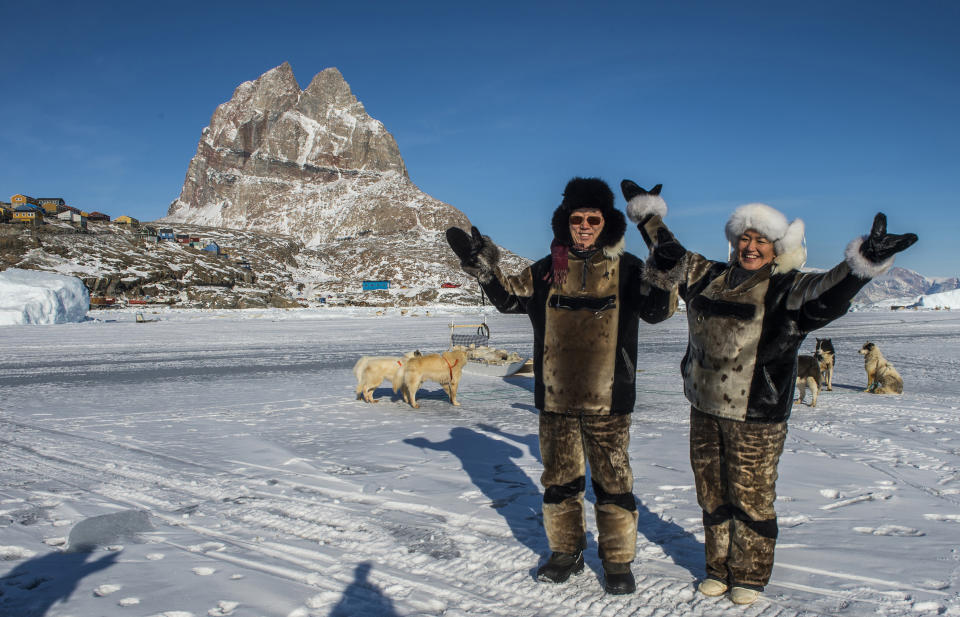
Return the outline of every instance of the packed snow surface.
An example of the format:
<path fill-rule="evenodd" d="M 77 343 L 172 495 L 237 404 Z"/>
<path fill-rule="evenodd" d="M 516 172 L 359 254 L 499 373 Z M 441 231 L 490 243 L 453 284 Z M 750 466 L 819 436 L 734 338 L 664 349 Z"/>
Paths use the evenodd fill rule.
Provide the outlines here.
<path fill-rule="evenodd" d="M 70 322 L 83 321 L 90 306 L 89 293 L 80 279 L 76 277 L 60 275 L 42 271 L 11 268 L 0 272 L 0 325 L 35 324 L 54 324 Z"/>
<path fill-rule="evenodd" d="M 815 335 L 832 338 L 838 353 L 833 391 L 821 393 L 817 407 L 795 405 L 778 479 L 779 541 L 772 581 L 758 602 L 747 609 L 694 592 L 703 572 L 703 530 L 688 460 L 688 405 L 682 395 L 679 365 L 686 343 L 685 315 L 640 330 L 637 395 L 630 446 L 639 516 L 635 595 L 605 596 L 591 509 L 586 570 L 562 586 L 540 583 L 533 573 L 548 551 L 541 520 L 540 459 L 530 377 L 492 378 L 465 373 L 458 396 L 462 406 L 452 407 L 438 384 L 425 383 L 417 411 L 395 399 L 387 381 L 376 392 L 378 405 L 355 400 L 352 367 L 359 355 L 397 355 L 410 350 L 440 351 L 449 341 L 449 322 L 476 323 L 476 313 L 437 307 L 400 312 L 353 309 L 146 312 L 148 323 L 134 323 L 134 312 L 96 311 L 86 322 L 18 328 L 0 328 L 0 615 L 22 617 L 170 617 L 491 616 L 738 616 L 763 617 L 960 615 L 960 313 L 941 311 L 852 313 Z M 905 379 L 904 395 L 882 396 L 863 393 L 866 379 L 858 349 L 867 339 L 876 343 Z M 489 314 L 492 346 L 530 355 L 532 334 L 526 317 Z"/>

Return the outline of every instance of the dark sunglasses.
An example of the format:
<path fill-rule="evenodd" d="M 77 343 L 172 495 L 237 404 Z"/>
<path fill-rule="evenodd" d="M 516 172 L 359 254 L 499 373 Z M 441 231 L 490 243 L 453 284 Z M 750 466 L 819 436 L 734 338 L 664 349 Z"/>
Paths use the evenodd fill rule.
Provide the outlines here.
<path fill-rule="evenodd" d="M 572 225 L 581 225 L 585 218 L 587 223 L 591 226 L 599 226 L 603 221 L 603 217 L 594 215 L 584 217 L 584 216 L 575 214 L 569 217 L 569 223 Z"/>

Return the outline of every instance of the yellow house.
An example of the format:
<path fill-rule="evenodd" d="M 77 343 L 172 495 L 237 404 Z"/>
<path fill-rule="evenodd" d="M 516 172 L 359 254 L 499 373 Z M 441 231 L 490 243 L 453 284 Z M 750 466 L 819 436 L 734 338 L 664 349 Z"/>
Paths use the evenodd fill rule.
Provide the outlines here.
<path fill-rule="evenodd" d="M 122 215 L 115 218 L 114 222 L 119 224 L 136 225 L 140 224 L 139 220 L 134 218 L 127 215 Z"/>
<path fill-rule="evenodd" d="M 16 194 L 11 197 L 11 205 L 15 208 L 19 206 L 30 204 L 39 205 L 39 204 L 35 198 L 26 195 L 20 194 Z"/>
<path fill-rule="evenodd" d="M 0 222 L 4 222 L 8 220 L 12 217 L 12 209 L 4 205 L 0 205 Z"/>
<path fill-rule="evenodd" d="M 15 208 L 13 212 L 13 221 L 15 222 L 38 225 L 44 223 L 42 209 L 37 206 L 31 205 L 22 205 Z"/>

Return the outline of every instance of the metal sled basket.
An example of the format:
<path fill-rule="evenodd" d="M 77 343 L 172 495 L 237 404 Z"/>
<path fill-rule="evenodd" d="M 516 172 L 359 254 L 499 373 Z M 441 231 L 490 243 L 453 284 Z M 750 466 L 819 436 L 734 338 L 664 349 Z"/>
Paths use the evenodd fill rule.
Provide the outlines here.
<path fill-rule="evenodd" d="M 505 377 L 516 373 L 521 370 L 526 362 L 527 358 L 511 361 L 497 359 L 493 360 L 477 352 L 489 349 L 490 335 L 490 329 L 484 320 L 479 324 L 449 324 L 450 332 L 450 347 L 459 346 L 467 348 L 468 352 L 468 361 L 463 370 L 468 373 L 498 377 Z"/>

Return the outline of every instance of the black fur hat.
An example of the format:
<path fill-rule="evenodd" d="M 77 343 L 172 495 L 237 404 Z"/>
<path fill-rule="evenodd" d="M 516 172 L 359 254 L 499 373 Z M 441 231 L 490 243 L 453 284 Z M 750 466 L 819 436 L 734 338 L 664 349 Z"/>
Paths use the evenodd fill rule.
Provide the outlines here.
<path fill-rule="evenodd" d="M 617 244 L 624 236 L 626 229 L 626 219 L 623 213 L 614 207 L 614 195 L 606 182 L 598 178 L 587 178 L 575 177 L 568 182 L 564 190 L 562 201 L 553 214 L 552 225 L 555 240 L 569 247 L 573 243 L 569 228 L 569 215 L 575 210 L 581 208 L 592 208 L 600 210 L 605 220 L 604 227 L 596 243 L 597 248 L 605 248 Z"/>

